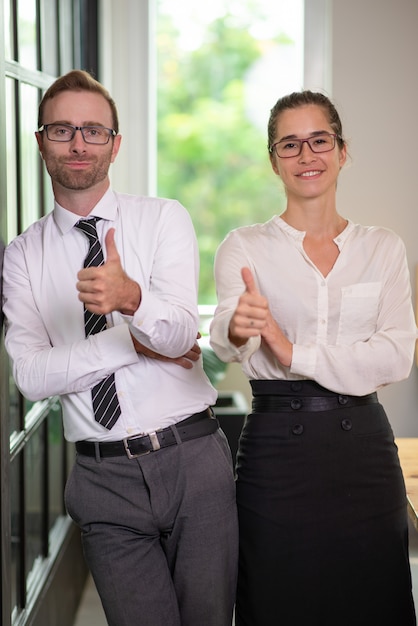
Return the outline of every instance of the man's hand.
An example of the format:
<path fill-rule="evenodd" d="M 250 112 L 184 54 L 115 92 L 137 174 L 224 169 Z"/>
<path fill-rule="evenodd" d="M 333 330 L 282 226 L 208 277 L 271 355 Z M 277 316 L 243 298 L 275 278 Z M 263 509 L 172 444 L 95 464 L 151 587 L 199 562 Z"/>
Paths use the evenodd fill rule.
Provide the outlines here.
<path fill-rule="evenodd" d="M 102 266 L 85 268 L 79 271 L 77 276 L 78 280 L 76 286 L 79 292 L 79 298 L 92 313 L 105 314 L 116 311 L 132 316 L 139 306 L 141 299 L 141 289 L 138 283 L 130 279 L 122 267 L 119 254 L 114 241 L 115 228 L 110 228 L 106 235 L 105 242 L 107 254 L 106 262 Z"/>
<path fill-rule="evenodd" d="M 201 353 L 201 349 L 197 342 L 192 347 L 185 355 L 175 358 L 164 356 L 153 351 L 142 344 L 131 334 L 131 336 L 136 352 L 146 357 L 166 362 L 170 362 L 180 366 L 186 369 L 190 369 L 193 367 L 193 363 L 199 360 Z M 198 332 L 197 339 L 201 336 Z"/>

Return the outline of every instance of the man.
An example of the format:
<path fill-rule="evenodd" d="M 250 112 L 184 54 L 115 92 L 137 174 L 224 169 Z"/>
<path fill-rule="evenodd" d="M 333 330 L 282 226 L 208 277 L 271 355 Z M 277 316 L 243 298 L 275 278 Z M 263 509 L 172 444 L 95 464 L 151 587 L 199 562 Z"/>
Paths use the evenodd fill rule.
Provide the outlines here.
<path fill-rule="evenodd" d="M 117 155 L 121 141 L 115 104 L 106 90 L 86 72 L 75 70 L 56 80 L 46 92 L 39 107 L 38 147 L 51 179 L 55 201 L 53 211 L 15 239 L 6 250 L 4 264 L 4 311 L 7 321 L 6 346 L 12 360 L 15 379 L 22 393 L 32 401 L 59 394 L 62 400 L 65 437 L 76 444 L 76 461 L 66 487 L 66 509 L 81 528 L 85 553 L 110 626 L 227 626 L 231 624 L 236 577 L 237 530 L 233 473 L 229 448 L 209 407 L 217 397 L 204 373 L 195 341 L 198 327 L 196 300 L 198 276 L 198 250 L 189 214 L 177 201 L 122 195 L 110 189 L 108 170 Z"/>

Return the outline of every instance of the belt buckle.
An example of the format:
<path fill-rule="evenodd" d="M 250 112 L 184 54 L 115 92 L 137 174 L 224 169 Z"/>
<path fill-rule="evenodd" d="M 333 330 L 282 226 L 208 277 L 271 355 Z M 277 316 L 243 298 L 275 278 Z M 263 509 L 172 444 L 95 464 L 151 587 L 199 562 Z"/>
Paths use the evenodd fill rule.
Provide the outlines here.
<path fill-rule="evenodd" d="M 124 445 L 125 451 L 127 455 L 128 459 L 135 459 L 148 454 L 152 452 L 160 449 L 160 443 L 158 439 L 157 433 L 155 430 L 154 432 L 141 434 L 131 437 L 122 439 Z M 144 437 L 148 437 L 151 443 L 152 449 L 147 450 L 143 452 L 136 453 L 132 453 L 129 447 L 129 442 Z"/>

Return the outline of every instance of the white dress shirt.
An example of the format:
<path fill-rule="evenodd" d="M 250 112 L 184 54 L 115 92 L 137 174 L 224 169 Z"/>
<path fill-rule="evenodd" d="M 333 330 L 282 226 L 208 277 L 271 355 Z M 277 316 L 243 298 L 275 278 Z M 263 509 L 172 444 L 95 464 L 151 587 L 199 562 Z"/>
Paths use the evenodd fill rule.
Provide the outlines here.
<path fill-rule="evenodd" d="M 361 396 L 373 392 L 382 386 L 406 378 L 411 369 L 417 332 L 412 305 L 410 280 L 404 244 L 396 234 L 385 228 L 356 225 L 349 221 L 344 231 L 334 239 L 340 253 L 330 273 L 325 278 L 303 250 L 304 233 L 291 227 L 280 217 L 276 216 L 266 223 L 239 228 L 231 232 L 219 247 L 215 261 L 215 276 L 219 303 L 211 327 L 211 345 L 219 357 L 226 362 L 239 361 L 248 379 L 310 379 L 335 392 Z M 273 317 L 293 345 L 293 356 L 290 368 L 281 365 L 258 337 L 251 338 L 239 349 L 227 340 L 229 323 L 244 287 L 240 271 L 245 265 L 251 269 L 260 293 L 267 297 Z"/>
<path fill-rule="evenodd" d="M 108 329 L 85 339 L 83 307 L 76 288 L 77 274 L 82 267 L 89 246 L 87 237 L 73 225 L 81 218 L 56 203 L 53 212 L 35 223 L 10 243 L 5 252 L 3 277 L 4 311 L 6 318 L 6 347 L 13 363 L 13 372 L 17 385 L 25 396 L 33 401 L 56 395 L 61 395 L 65 435 L 68 440 L 114 441 L 135 434 L 148 432 L 171 425 L 216 402 L 216 393 L 203 371 L 201 358 L 189 371 L 177 365 L 137 355 L 129 331 L 145 346 L 166 356 L 177 357 L 186 353 L 196 340 L 198 328 L 197 294 L 199 265 L 197 243 L 189 214 L 177 201 L 119 194 L 109 189 L 90 214 L 103 218 L 96 225 L 106 260 L 105 235 L 109 228 L 115 227 L 115 241 L 125 272 L 142 287 L 141 305 L 132 317 L 115 312 L 107 316 Z M 90 389 L 113 371 L 122 413 L 116 424 L 110 432 L 94 420 Z"/>

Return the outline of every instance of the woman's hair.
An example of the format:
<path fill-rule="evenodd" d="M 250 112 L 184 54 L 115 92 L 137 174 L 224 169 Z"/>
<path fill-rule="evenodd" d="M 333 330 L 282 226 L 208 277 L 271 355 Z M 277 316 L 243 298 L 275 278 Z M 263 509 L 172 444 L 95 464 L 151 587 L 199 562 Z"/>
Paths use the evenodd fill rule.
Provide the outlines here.
<path fill-rule="evenodd" d="M 295 109 L 301 106 L 310 105 L 316 105 L 321 107 L 324 111 L 328 118 L 330 125 L 337 137 L 338 146 L 342 148 L 345 144 L 343 137 L 341 120 L 335 107 L 328 97 L 319 92 L 313 92 L 308 90 L 298 92 L 294 92 L 279 99 L 271 110 L 268 125 L 268 147 L 269 151 L 274 143 L 276 136 L 276 128 L 278 119 L 285 110 L 291 109 Z"/>
<path fill-rule="evenodd" d="M 43 97 L 39 106 L 38 117 L 38 129 L 44 122 L 43 117 L 45 102 L 55 97 L 59 93 L 67 91 L 85 91 L 97 93 L 103 96 L 110 106 L 112 115 L 112 127 L 118 134 L 119 128 L 118 114 L 115 103 L 107 90 L 87 72 L 82 70 L 73 70 L 60 77 L 48 88 Z"/>

